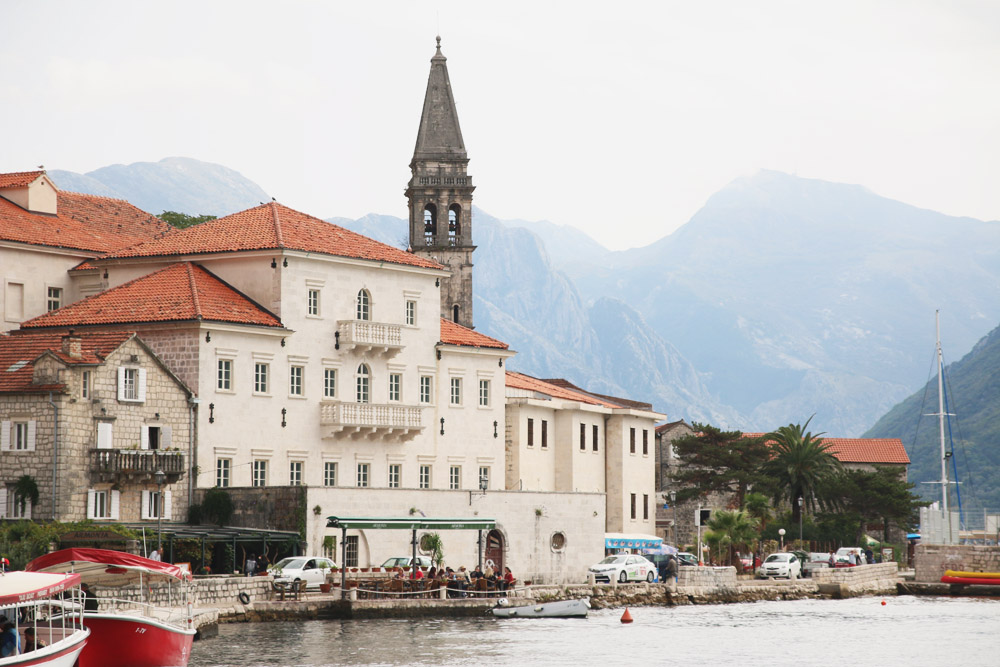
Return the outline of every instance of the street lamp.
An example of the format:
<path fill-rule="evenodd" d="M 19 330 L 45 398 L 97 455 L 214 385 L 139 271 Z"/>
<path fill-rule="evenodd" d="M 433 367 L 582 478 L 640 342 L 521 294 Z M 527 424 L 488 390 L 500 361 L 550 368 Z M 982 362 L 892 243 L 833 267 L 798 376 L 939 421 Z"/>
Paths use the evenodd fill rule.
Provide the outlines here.
<path fill-rule="evenodd" d="M 162 532 L 163 498 L 163 485 L 166 479 L 166 475 L 159 467 L 153 475 L 158 487 L 157 504 L 157 535 L 158 539 L 157 546 L 157 552 L 160 559 L 162 559 Z"/>
<path fill-rule="evenodd" d="M 798 504 L 799 512 L 799 534 L 799 543 L 800 549 L 802 548 L 803 534 L 803 497 L 800 495 L 797 500 Z"/>
<path fill-rule="evenodd" d="M 780 528 L 778 531 L 780 542 L 780 550 L 784 551 L 783 540 L 784 536 L 786 532 L 784 528 Z"/>
<path fill-rule="evenodd" d="M 674 547 L 678 546 L 677 537 L 676 509 L 676 491 L 672 489 L 669 493 L 673 515 L 673 537 Z"/>

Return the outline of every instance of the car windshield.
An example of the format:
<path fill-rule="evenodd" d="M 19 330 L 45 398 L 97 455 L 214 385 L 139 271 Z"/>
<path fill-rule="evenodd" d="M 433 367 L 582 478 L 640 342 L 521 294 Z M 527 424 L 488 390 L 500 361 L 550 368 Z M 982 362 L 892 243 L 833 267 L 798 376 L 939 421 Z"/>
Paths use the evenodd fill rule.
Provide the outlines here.
<path fill-rule="evenodd" d="M 597 564 L 612 564 L 624 561 L 624 557 L 620 556 L 608 556 Z"/>
<path fill-rule="evenodd" d="M 274 569 L 302 569 L 306 559 L 296 558 L 286 558 L 273 565 Z"/>
<path fill-rule="evenodd" d="M 789 560 L 791 554 L 772 554 L 766 559 L 765 563 L 776 562 L 785 562 Z"/>

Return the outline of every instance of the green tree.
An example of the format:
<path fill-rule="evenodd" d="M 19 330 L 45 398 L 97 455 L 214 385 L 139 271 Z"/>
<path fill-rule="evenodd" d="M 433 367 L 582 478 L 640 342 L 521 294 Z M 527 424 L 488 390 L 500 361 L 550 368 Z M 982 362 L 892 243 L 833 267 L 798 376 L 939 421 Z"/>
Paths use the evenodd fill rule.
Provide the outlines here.
<path fill-rule="evenodd" d="M 750 487 L 765 482 L 760 471 L 771 453 L 763 438 L 746 437 L 739 431 L 724 431 L 711 425 L 694 423 L 692 427 L 695 433 L 674 440 L 672 444 L 674 452 L 680 461 L 677 471 L 672 474 L 671 480 L 680 487 L 677 494 L 677 502 L 685 502 L 714 493 L 731 495 L 737 507 L 743 507 L 745 497 Z"/>
<path fill-rule="evenodd" d="M 726 510 L 720 510 L 713 513 L 707 525 L 710 531 L 710 543 L 717 539 L 720 547 L 728 549 L 728 564 L 735 564 L 738 572 L 742 572 L 742 563 L 735 556 L 735 552 L 739 547 L 748 546 L 758 537 L 757 528 L 757 521 L 746 512 L 741 510 L 730 511 Z"/>
<path fill-rule="evenodd" d="M 768 523 L 773 519 L 772 508 L 770 500 L 765 494 L 756 492 L 746 494 L 744 508 L 748 515 L 756 520 L 761 531 L 765 529 Z"/>
<path fill-rule="evenodd" d="M 443 551 L 443 541 L 439 533 L 428 533 L 422 536 L 420 543 L 422 549 L 430 554 L 431 561 L 434 566 L 440 567 L 443 561 L 444 554 Z"/>
<path fill-rule="evenodd" d="M 233 502 L 229 493 L 218 487 L 207 490 L 201 504 L 201 516 L 205 519 L 221 526 L 229 522 L 234 510 Z"/>
<path fill-rule="evenodd" d="M 25 474 L 18 478 L 13 488 L 15 501 L 18 504 L 21 515 L 25 512 L 27 502 L 30 501 L 32 506 L 37 505 L 39 498 L 39 492 L 37 484 L 32 476 Z"/>
<path fill-rule="evenodd" d="M 824 482 L 842 470 L 840 463 L 829 450 L 830 445 L 824 443 L 821 437 L 824 433 L 814 434 L 806 430 L 812 417 L 804 425 L 790 424 L 764 436 L 771 444 L 772 455 L 764 467 L 764 471 L 771 479 L 774 486 L 773 498 L 776 503 L 787 499 L 792 509 L 792 523 L 798 523 L 801 510 L 797 500 L 802 497 L 804 506 L 815 509 L 817 502 L 823 503 L 823 498 L 817 498 L 816 492 Z"/>
<path fill-rule="evenodd" d="M 189 227 L 208 221 L 216 219 L 215 215 L 207 215 L 193 216 L 182 213 L 171 211 L 163 211 L 158 217 L 172 226 L 181 229 Z"/>
<path fill-rule="evenodd" d="M 868 524 L 878 522 L 882 524 L 884 533 L 888 533 L 888 526 L 893 523 L 906 531 L 918 521 L 919 508 L 930 504 L 911 492 L 915 485 L 901 479 L 897 470 L 885 467 L 878 467 L 874 470 L 846 470 L 826 481 L 820 492 L 845 515 L 853 518 L 855 544 L 860 544 Z M 883 535 L 885 542 L 888 536 Z"/>

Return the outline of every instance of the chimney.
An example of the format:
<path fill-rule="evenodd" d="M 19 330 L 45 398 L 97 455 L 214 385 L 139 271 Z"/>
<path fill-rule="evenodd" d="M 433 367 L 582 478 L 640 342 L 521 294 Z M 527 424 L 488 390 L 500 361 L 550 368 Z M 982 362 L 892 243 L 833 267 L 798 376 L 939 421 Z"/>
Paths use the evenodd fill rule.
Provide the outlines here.
<path fill-rule="evenodd" d="M 66 335 L 62 337 L 62 352 L 71 358 L 78 359 L 82 358 L 82 338 L 71 329 Z"/>

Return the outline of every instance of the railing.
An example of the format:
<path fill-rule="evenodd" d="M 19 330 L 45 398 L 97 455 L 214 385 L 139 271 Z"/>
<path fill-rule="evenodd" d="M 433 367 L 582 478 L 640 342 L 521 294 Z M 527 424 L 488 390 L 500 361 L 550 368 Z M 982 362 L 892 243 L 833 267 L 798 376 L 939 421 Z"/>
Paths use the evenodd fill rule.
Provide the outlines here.
<path fill-rule="evenodd" d="M 397 351 L 402 348 L 402 325 L 380 323 L 358 320 L 343 320 L 338 322 L 339 345 L 351 349 L 359 347 L 372 348 L 382 348 L 386 351 L 392 350 Z"/>
<path fill-rule="evenodd" d="M 125 474 L 130 475 L 153 475 L 157 470 L 161 470 L 169 476 L 181 476 L 185 469 L 184 455 L 179 452 L 163 452 L 156 450 L 91 449 L 90 454 L 90 466 L 91 472 L 111 475 Z"/>
<path fill-rule="evenodd" d="M 331 427 L 327 435 L 342 434 L 366 436 L 370 435 L 397 436 L 406 439 L 412 438 L 423 429 L 422 420 L 422 409 L 418 407 L 383 404 L 361 403 L 343 403 L 331 401 L 320 402 L 320 420 L 323 427 Z"/>

